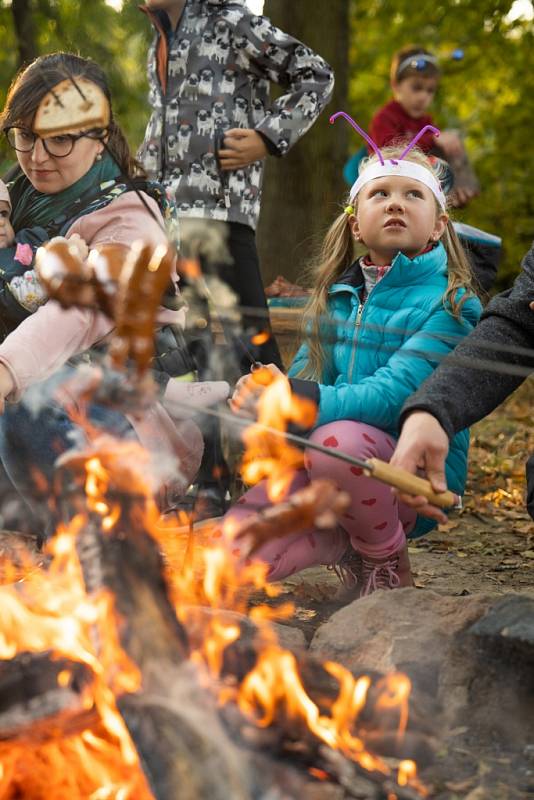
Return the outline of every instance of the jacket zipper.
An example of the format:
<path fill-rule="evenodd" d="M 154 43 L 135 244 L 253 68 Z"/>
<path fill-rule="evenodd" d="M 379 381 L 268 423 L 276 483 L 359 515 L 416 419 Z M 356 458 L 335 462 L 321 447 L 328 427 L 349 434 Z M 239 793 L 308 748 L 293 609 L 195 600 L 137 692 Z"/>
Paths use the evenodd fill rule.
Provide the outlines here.
<path fill-rule="evenodd" d="M 362 317 L 364 308 L 364 303 L 359 303 L 358 309 L 355 322 L 355 332 L 354 334 L 348 373 L 347 374 L 348 381 L 352 381 L 353 373 L 355 364 L 357 341 L 361 324 Z"/>

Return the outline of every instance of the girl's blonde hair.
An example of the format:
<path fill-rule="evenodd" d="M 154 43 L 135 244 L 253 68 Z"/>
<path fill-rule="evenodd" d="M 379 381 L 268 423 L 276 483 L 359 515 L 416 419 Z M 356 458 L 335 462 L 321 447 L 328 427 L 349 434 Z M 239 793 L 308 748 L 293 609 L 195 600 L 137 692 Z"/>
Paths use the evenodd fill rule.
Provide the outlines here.
<path fill-rule="evenodd" d="M 327 232 L 319 251 L 318 256 L 310 271 L 314 289 L 310 299 L 304 311 L 301 335 L 309 350 L 306 366 L 299 372 L 299 377 L 314 380 L 321 380 L 326 356 L 324 346 L 324 341 L 328 342 L 331 337 L 329 326 L 325 326 L 329 288 L 351 265 L 357 257 L 356 245 L 350 226 L 350 214 L 345 210 L 335 220 Z M 448 257 L 448 285 L 443 297 L 443 304 L 455 317 L 460 318 L 462 307 L 467 298 L 475 294 L 473 274 L 467 257 L 449 218 L 441 239 Z M 414 147 L 405 158 L 431 169 L 439 180 L 441 170 L 433 168 L 429 160 L 422 151 Z M 381 149 L 384 159 L 398 158 L 404 149 L 401 145 Z M 376 154 L 365 159 L 360 166 L 360 173 L 370 164 L 378 160 Z M 461 298 L 456 297 L 459 289 L 466 289 Z M 441 214 L 442 210 L 436 201 L 436 212 Z M 353 204 L 355 214 L 357 207 L 357 198 Z"/>

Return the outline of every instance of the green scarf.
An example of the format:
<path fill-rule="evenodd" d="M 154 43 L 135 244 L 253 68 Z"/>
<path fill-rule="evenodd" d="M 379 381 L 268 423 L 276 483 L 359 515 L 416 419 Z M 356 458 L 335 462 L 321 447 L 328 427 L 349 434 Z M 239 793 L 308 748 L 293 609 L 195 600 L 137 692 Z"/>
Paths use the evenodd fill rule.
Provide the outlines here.
<path fill-rule="evenodd" d="M 102 159 L 95 162 L 88 172 L 73 184 L 60 192 L 52 194 L 47 194 L 37 191 L 26 176 L 22 172 L 9 186 L 10 195 L 13 211 L 11 223 L 16 232 L 24 228 L 37 226 L 44 227 L 68 212 L 72 212 L 74 203 L 79 200 L 90 200 L 89 196 L 93 194 L 97 195 L 106 183 L 114 181 L 120 174 L 120 169 L 106 153 Z"/>

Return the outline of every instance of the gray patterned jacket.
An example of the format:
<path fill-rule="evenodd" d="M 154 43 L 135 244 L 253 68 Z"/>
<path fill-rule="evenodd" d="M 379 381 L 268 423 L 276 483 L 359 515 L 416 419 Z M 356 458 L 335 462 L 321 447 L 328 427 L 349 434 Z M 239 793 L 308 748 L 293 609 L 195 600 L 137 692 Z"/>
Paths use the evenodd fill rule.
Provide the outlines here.
<path fill-rule="evenodd" d="M 332 70 L 324 60 L 302 43 L 279 30 L 266 17 L 253 15 L 246 6 L 246 0 L 186 0 L 185 9 L 175 34 L 170 31 L 166 14 L 143 8 L 157 31 L 148 55 L 149 101 L 153 111 L 139 156 L 150 177 L 158 180 L 168 187 L 176 198 L 179 217 L 204 217 L 242 223 L 256 228 L 260 209 L 263 162 L 258 161 L 245 168 L 224 173 L 219 170 L 216 152 L 225 131 L 236 127 L 256 129 L 262 136 L 270 153 L 283 156 L 312 125 L 332 95 L 334 79 Z M 269 98 L 270 82 L 282 85 L 287 91 L 272 104 Z"/>

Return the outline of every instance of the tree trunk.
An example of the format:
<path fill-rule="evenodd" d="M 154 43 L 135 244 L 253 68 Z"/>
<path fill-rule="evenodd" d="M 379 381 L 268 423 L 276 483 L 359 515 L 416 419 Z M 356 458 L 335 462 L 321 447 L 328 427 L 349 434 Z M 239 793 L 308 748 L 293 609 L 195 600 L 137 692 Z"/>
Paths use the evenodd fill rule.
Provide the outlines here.
<path fill-rule="evenodd" d="M 333 100 L 312 128 L 284 158 L 268 158 L 258 239 L 264 283 L 268 284 L 280 273 L 292 281 L 297 279 L 309 260 L 319 237 L 332 220 L 343 197 L 344 189 L 342 169 L 346 156 L 347 131 L 341 123 L 332 128 L 327 120 L 334 111 L 347 109 L 349 20 L 349 3 L 345 0 L 329 0 L 325 2 L 299 2 L 284 0 L 267 0 L 264 13 L 279 27 L 302 41 L 325 58 L 335 71 L 336 83 Z"/>
<path fill-rule="evenodd" d="M 12 0 L 12 12 L 17 43 L 19 67 L 28 63 L 36 58 L 38 54 L 33 19 L 32 0 Z"/>

